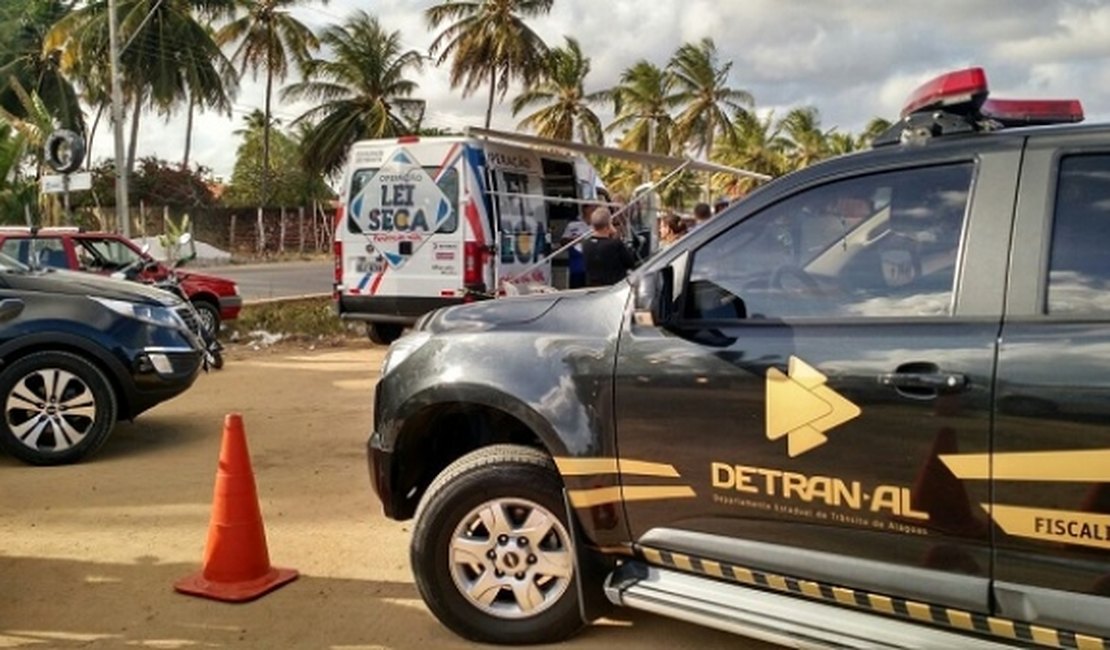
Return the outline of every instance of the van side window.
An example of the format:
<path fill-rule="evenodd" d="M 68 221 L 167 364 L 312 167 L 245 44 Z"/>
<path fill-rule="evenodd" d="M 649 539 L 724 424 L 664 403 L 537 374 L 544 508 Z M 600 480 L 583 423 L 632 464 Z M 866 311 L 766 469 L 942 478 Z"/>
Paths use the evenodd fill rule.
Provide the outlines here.
<path fill-rule="evenodd" d="M 952 315 L 957 257 L 960 251 L 974 165 L 970 163 L 895 171 L 839 181 L 803 191 L 740 222 L 695 252 L 686 298 L 685 318 L 696 320 L 787 318 L 917 317 Z"/>
<path fill-rule="evenodd" d="M 1110 243 L 1110 154 L 1069 156 L 1062 159 L 1059 166 L 1048 279 L 1047 314 L 1089 314 L 1110 312 L 1110 256 L 1105 252 Z"/>
<path fill-rule="evenodd" d="M 448 234 L 457 231 L 459 220 L 459 213 L 458 198 L 460 189 L 459 173 L 457 168 L 452 167 L 443 171 L 441 177 L 436 181 L 439 188 L 445 195 L 451 204 L 452 210 L 451 216 L 436 230 L 437 233 Z M 372 180 L 378 172 L 379 168 L 369 168 L 355 171 L 352 176 L 350 184 L 350 193 L 347 199 L 348 207 L 353 202 Z M 440 171 L 439 167 L 429 166 L 423 169 L 434 178 Z M 356 229 L 349 230 L 354 233 L 360 232 Z M 353 228 L 349 222 L 347 228 Z"/>

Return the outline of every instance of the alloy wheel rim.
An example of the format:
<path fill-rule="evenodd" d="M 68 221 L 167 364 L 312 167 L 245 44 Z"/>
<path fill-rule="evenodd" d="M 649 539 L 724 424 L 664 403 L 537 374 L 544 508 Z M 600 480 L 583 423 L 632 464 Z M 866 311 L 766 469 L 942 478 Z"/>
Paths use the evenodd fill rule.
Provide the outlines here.
<path fill-rule="evenodd" d="M 197 309 L 197 313 L 201 326 L 204 330 L 206 332 L 210 334 L 214 333 L 216 328 L 216 316 L 209 311 L 204 309 Z"/>
<path fill-rule="evenodd" d="M 471 511 L 460 521 L 451 538 L 448 561 L 451 576 L 457 589 L 470 604 L 487 614 L 506 619 L 519 619 L 534 616 L 548 609 L 564 595 L 570 585 L 574 567 L 570 538 L 566 529 L 556 516 L 544 507 L 526 499 L 495 499 L 486 502 Z"/>
<path fill-rule="evenodd" d="M 29 373 L 17 382 L 7 395 L 5 406 L 5 416 L 8 427 L 17 440 L 32 450 L 60 452 L 68 450 L 81 443 L 91 431 L 96 421 L 97 411 L 96 400 L 89 386 L 75 374 L 59 368 L 44 368 Z"/>

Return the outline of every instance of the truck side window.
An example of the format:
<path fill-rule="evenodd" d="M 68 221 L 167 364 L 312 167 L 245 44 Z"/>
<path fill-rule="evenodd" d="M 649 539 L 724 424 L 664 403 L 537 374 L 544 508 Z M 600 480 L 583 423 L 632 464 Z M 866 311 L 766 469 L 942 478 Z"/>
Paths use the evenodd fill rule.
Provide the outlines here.
<path fill-rule="evenodd" d="M 949 316 L 952 312 L 956 266 L 962 238 L 974 165 L 968 163 L 888 172 L 834 182 L 799 193 L 740 222 L 696 252 L 686 295 L 685 317 L 691 320 Z"/>
<path fill-rule="evenodd" d="M 1069 156 L 1062 159 L 1059 168 L 1048 281 L 1047 310 L 1048 314 L 1089 314 L 1110 312 L 1110 259 L 1106 252 L 1110 239 L 1110 154 Z"/>

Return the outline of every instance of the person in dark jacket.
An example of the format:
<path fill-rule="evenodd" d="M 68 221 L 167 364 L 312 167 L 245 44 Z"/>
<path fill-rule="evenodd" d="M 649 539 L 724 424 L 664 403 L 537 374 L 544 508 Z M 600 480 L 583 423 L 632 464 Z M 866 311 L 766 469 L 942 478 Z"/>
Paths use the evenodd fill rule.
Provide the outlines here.
<path fill-rule="evenodd" d="M 634 265 L 634 259 L 631 252 L 618 235 L 613 225 L 611 212 L 606 207 L 598 207 L 591 215 L 592 235 L 584 241 L 583 248 L 586 270 L 586 286 L 594 287 L 611 285 L 625 278 L 628 272 Z"/>

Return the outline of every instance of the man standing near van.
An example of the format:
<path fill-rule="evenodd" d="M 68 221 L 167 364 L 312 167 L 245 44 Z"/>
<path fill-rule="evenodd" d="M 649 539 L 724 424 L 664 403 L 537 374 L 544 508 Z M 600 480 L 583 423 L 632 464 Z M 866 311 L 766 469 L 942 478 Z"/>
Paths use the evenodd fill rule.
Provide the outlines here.
<path fill-rule="evenodd" d="M 568 288 L 573 289 L 586 287 L 586 265 L 581 242 L 568 250 Z M 596 206 L 592 205 L 584 205 L 581 210 L 580 219 L 567 223 L 559 245 L 564 246 L 590 232 L 589 219 Z"/>
<path fill-rule="evenodd" d="M 608 208 L 600 207 L 591 213 L 592 234 L 583 244 L 586 275 L 586 286 L 590 287 L 609 286 L 624 279 L 635 263 L 632 253 L 620 238 L 613 226 L 611 213 Z"/>
<path fill-rule="evenodd" d="M 694 209 L 694 214 L 695 222 L 688 232 L 692 232 L 706 224 L 712 217 L 713 213 L 710 207 L 707 203 L 698 203 Z"/>

